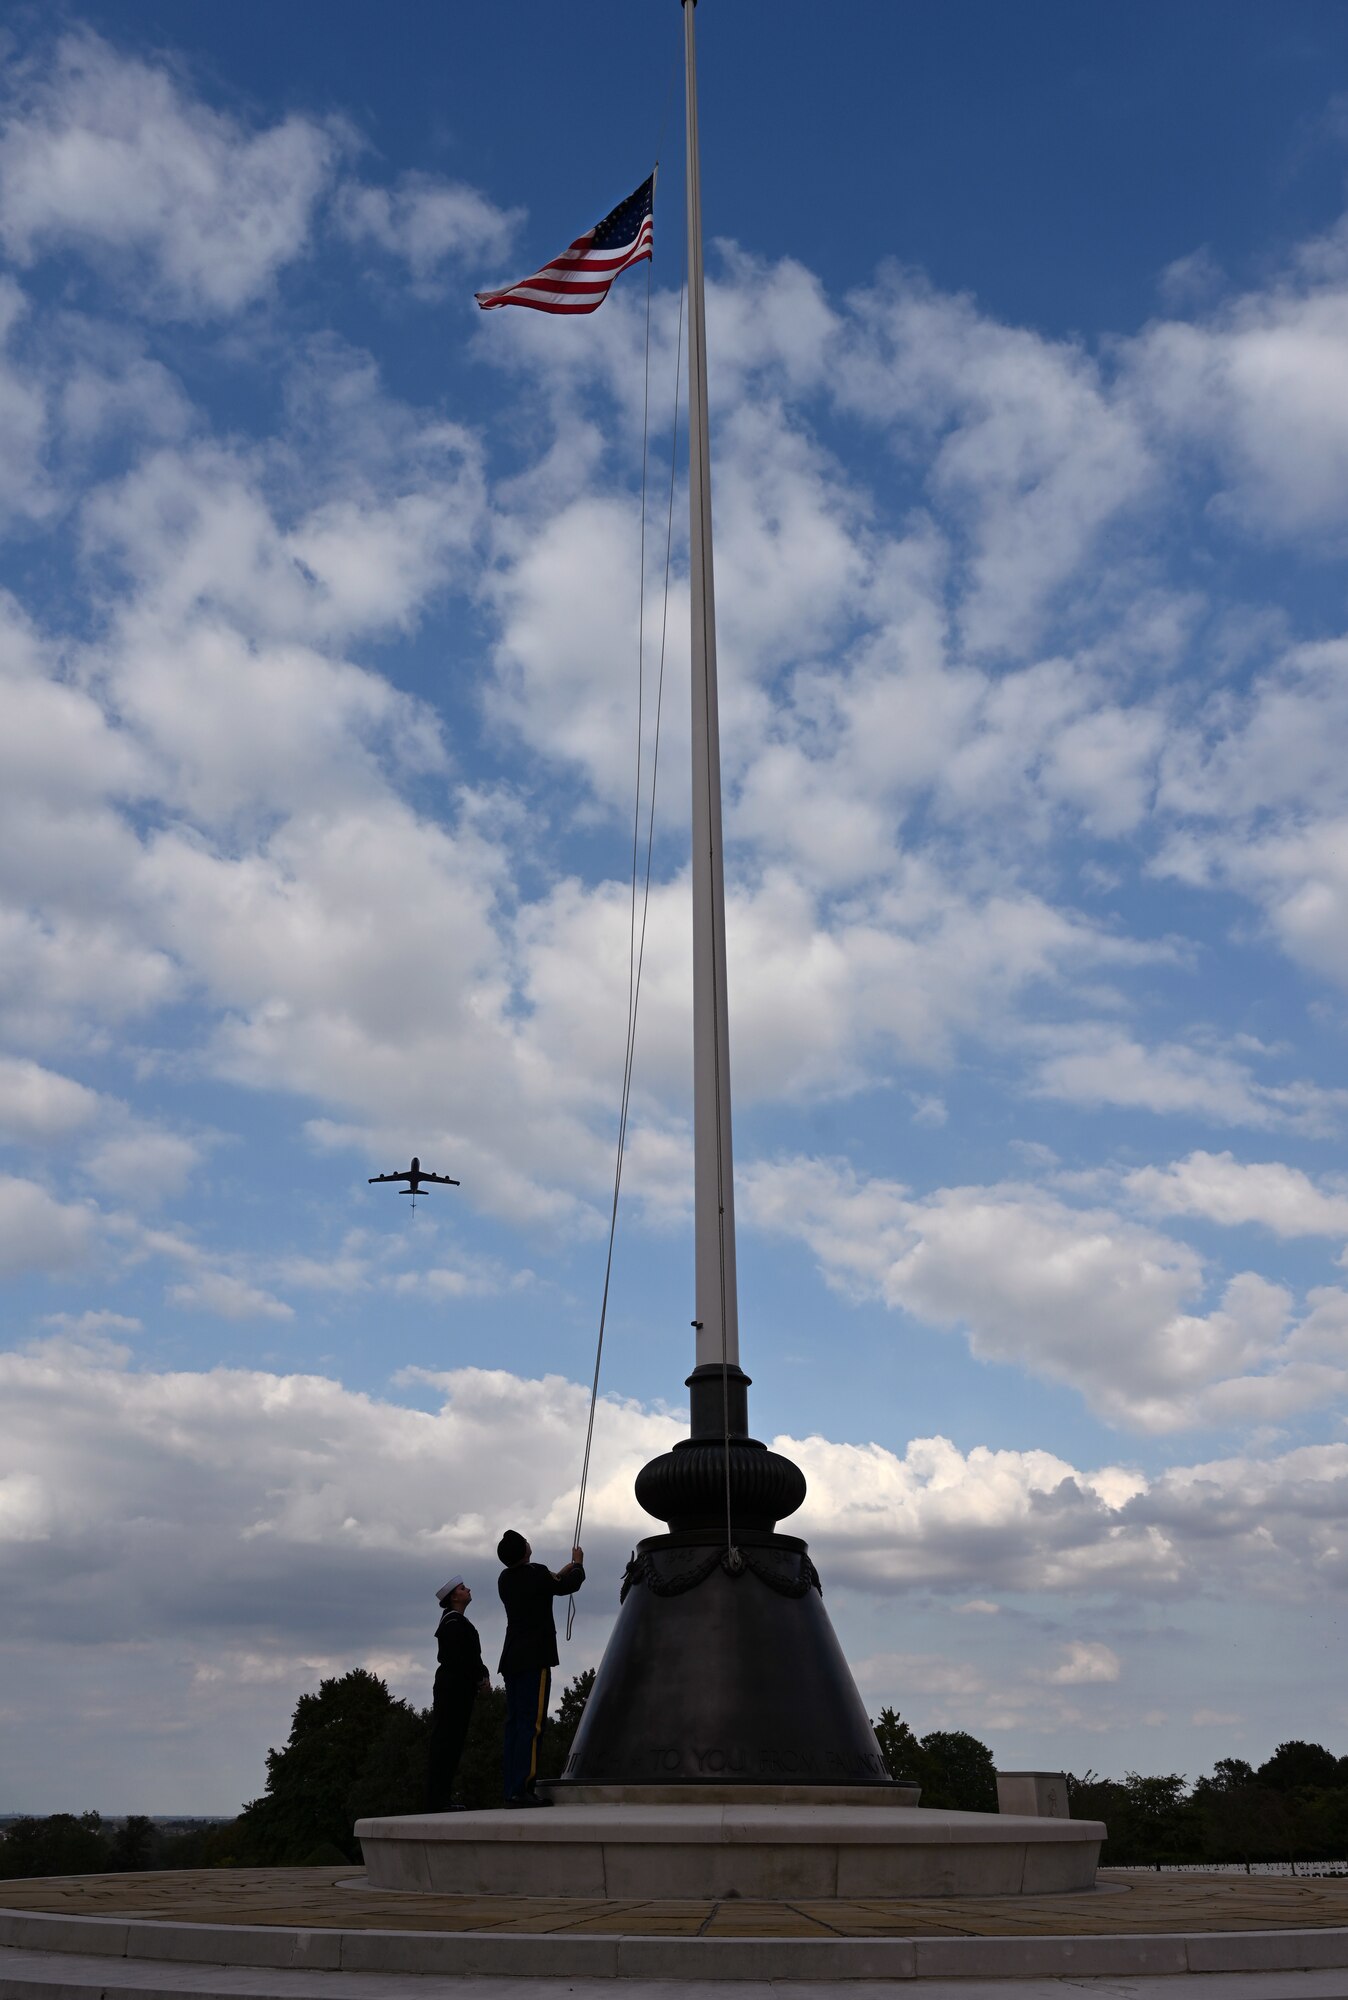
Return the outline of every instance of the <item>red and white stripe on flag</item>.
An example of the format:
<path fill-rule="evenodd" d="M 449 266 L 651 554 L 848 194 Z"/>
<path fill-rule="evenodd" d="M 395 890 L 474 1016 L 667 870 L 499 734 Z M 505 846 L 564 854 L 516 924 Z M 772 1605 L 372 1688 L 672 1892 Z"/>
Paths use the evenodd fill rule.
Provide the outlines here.
<path fill-rule="evenodd" d="M 602 303 L 615 278 L 629 266 L 653 257 L 653 176 L 615 209 L 538 272 L 503 289 L 475 293 L 479 306 L 486 310 L 511 304 L 549 313 L 580 314 L 592 312 Z"/>

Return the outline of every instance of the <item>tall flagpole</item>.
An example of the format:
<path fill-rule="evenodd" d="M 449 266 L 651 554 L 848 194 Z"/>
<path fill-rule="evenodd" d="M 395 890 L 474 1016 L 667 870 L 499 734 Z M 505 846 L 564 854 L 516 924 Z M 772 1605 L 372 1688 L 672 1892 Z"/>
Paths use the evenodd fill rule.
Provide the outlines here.
<path fill-rule="evenodd" d="M 698 1368 L 733 1369 L 738 1377 L 738 1332 L 720 770 L 710 468 L 695 43 L 695 0 L 683 0 L 686 84 L 686 160 L 688 257 L 692 748 L 692 832 L 696 1302 L 696 1361 Z"/>
<path fill-rule="evenodd" d="M 624 1578 L 622 1604 L 560 1782 L 603 1787 L 658 1783 L 695 1788 L 711 1780 L 765 1791 L 789 1771 L 795 1783 L 889 1785 L 878 1743 L 825 1611 L 819 1581 L 803 1542 L 775 1530 L 807 1497 L 801 1469 L 748 1434 L 747 1379 L 738 1362 L 732 1149 L 706 352 L 693 0 L 683 0 L 686 69 L 692 686 L 692 865 L 694 941 L 694 1108 L 697 1343 L 690 1388 L 690 1434 L 643 1466 L 634 1481 L 637 1504 L 671 1531 L 639 1543 Z"/>

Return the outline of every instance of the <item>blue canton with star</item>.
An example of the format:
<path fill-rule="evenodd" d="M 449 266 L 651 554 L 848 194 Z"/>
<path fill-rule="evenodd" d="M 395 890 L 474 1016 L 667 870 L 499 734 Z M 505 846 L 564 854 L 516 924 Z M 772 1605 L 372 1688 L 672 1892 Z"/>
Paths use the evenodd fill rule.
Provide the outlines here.
<path fill-rule="evenodd" d="M 616 207 L 594 227 L 592 248 L 603 249 L 620 246 L 634 240 L 644 219 L 652 213 L 654 177 L 653 173 L 636 191 Z"/>

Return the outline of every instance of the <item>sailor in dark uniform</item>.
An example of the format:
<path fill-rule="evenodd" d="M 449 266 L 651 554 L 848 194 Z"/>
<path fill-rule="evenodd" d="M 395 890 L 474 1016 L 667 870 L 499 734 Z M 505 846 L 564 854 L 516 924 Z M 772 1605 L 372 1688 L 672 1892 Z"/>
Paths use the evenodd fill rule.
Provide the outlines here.
<path fill-rule="evenodd" d="M 490 1688 L 490 1678 L 483 1661 L 478 1633 L 464 1614 L 473 1594 L 461 1576 L 454 1576 L 435 1593 L 443 1611 L 436 1632 L 438 1665 L 434 1683 L 432 1721 L 428 1765 L 427 1809 L 433 1813 L 465 1809 L 452 1803 L 452 1790 L 477 1694 Z"/>

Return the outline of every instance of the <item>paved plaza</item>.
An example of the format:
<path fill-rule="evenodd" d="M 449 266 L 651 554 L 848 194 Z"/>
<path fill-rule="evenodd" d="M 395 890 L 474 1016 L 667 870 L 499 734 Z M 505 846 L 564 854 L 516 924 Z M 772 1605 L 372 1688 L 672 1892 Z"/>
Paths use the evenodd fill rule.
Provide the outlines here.
<path fill-rule="evenodd" d="M 1249 1877 L 1225 1874 L 1144 1875 L 1101 1869 L 1096 1892 L 1036 1897 L 779 1902 L 626 1900 L 414 1894 L 368 1889 L 355 1866 L 339 1868 L 231 1869 L 72 1877 L 0 1883 L 0 1911 L 27 1911 L 66 1916 L 132 1918 L 177 1923 L 322 1930 L 518 1935 L 762 1938 L 1003 1938 L 1136 1936 L 1348 1928 L 1348 1878 Z"/>
<path fill-rule="evenodd" d="M 0 1995 L 24 2000 L 247 1995 L 259 2000 L 383 2000 L 384 1995 L 510 2000 L 513 1995 L 623 1996 L 707 1993 L 730 1983 L 738 1996 L 877 1993 L 899 1984 L 937 1996 L 1097 1992 L 1128 2000 L 1174 1992 L 1177 1977 L 1218 2000 L 1348 2000 L 1348 1881 L 1191 1874 L 1155 1877 L 1104 1871 L 1094 1892 L 1042 1897 L 768 1902 L 471 1897 L 374 1891 L 352 1867 L 81 1876 L 0 1884 Z"/>

